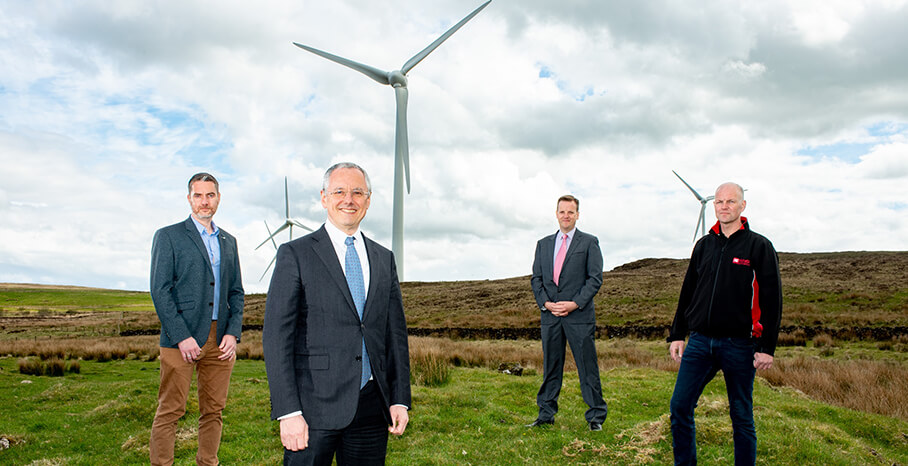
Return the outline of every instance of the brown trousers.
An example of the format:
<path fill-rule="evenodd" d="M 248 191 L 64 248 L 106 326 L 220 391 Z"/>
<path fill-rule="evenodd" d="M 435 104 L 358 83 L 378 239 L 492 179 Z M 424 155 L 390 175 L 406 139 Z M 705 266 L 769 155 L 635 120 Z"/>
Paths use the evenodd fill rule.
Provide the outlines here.
<path fill-rule="evenodd" d="M 174 461 L 174 452 L 176 431 L 178 420 L 184 415 L 193 372 L 197 370 L 198 402 L 200 414 L 198 432 L 198 449 L 196 459 L 197 465 L 218 465 L 217 456 L 223 424 L 221 414 L 226 405 L 230 377 L 235 361 L 235 356 L 227 360 L 218 360 L 221 353 L 218 347 L 216 331 L 217 321 L 212 321 L 210 333 L 198 359 L 193 363 L 185 363 L 178 348 L 160 348 L 161 378 L 158 399 L 158 405 L 151 432 L 149 449 L 151 465 L 172 465 Z"/>

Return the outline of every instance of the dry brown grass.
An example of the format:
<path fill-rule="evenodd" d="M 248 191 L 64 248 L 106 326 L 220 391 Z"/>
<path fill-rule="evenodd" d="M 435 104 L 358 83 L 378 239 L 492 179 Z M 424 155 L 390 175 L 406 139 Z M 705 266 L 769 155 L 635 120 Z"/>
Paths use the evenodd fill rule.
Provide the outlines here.
<path fill-rule="evenodd" d="M 802 329 L 798 329 L 790 333 L 782 332 L 778 335 L 777 346 L 806 346 L 807 340 L 806 332 Z"/>
<path fill-rule="evenodd" d="M 80 373 L 80 366 L 79 362 L 74 360 L 69 362 L 57 357 L 46 359 L 37 359 L 27 358 L 19 359 L 17 363 L 18 371 L 22 374 L 39 376 L 62 377 L 66 372 L 73 373 Z"/>
<path fill-rule="evenodd" d="M 814 336 L 812 340 L 814 347 L 830 347 L 834 346 L 834 342 L 833 338 L 829 335 L 825 333 Z"/>
<path fill-rule="evenodd" d="M 152 360 L 159 354 L 158 346 L 159 336 L 137 336 L 135 337 L 104 337 L 95 339 L 73 338 L 65 338 L 61 339 L 49 338 L 13 340 L 0 340 L 0 355 L 25 356 L 36 356 L 42 359 L 61 358 L 106 361 L 117 359 L 137 358 L 141 359 Z"/>
<path fill-rule="evenodd" d="M 451 365 L 446 355 L 442 354 L 441 349 L 428 347 L 410 355 L 410 377 L 411 383 L 424 386 L 436 387 L 446 384 L 450 379 L 450 369 Z"/>
<path fill-rule="evenodd" d="M 152 335 L 125 337 L 103 337 L 94 339 L 76 338 L 44 338 L 9 340 L 0 340 L 0 355 L 6 355 L 23 357 L 36 356 L 43 360 L 55 358 L 77 360 L 75 359 L 92 360 L 102 362 L 125 359 L 137 359 L 152 361 L 159 357 L 159 336 Z M 261 331 L 248 331 L 243 333 L 243 338 L 237 349 L 237 357 L 241 359 L 263 360 Z"/>
<path fill-rule="evenodd" d="M 771 384 L 793 387 L 816 399 L 829 403 L 854 409 L 908 420 L 908 369 L 905 365 L 887 361 L 861 360 L 834 360 L 803 357 L 799 357 L 790 360 L 778 359 L 774 367 L 761 375 Z"/>
<path fill-rule="evenodd" d="M 494 340 L 457 340 L 429 337 L 409 337 L 411 359 L 423 357 L 428 354 L 439 355 L 455 366 L 480 367 L 496 370 L 501 363 L 518 363 L 530 372 L 525 372 L 528 376 L 536 371 L 541 372 L 543 365 L 543 356 L 540 342 L 523 340 L 512 341 Z M 674 366 L 667 356 L 667 351 L 654 352 L 632 340 L 597 340 L 597 351 L 600 369 L 606 370 L 617 367 L 649 367 L 664 370 L 673 370 Z M 568 345 L 565 366 L 565 370 L 577 371 Z"/>

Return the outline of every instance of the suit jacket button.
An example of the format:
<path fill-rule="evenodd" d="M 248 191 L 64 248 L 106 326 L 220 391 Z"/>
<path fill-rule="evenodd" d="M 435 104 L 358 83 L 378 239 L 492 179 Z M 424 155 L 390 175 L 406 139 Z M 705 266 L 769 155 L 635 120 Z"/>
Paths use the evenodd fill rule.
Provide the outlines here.
<path fill-rule="evenodd" d="M 210 301 L 209 306 L 213 307 L 213 302 L 211 302 Z"/>
<path fill-rule="evenodd" d="M 214 282 L 210 282 L 210 286 L 214 286 L 216 284 Z"/>
<path fill-rule="evenodd" d="M 362 356 L 356 356 L 355 359 L 356 361 L 360 361 L 362 360 Z"/>

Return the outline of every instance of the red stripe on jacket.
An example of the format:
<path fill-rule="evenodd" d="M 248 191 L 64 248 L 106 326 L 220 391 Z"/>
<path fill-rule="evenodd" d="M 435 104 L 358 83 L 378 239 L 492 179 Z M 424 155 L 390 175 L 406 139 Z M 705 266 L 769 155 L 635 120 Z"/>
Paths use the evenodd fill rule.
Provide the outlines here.
<path fill-rule="evenodd" d="M 761 315 L 761 311 L 759 303 L 759 285 L 756 278 L 756 274 L 754 271 L 754 277 L 752 283 L 752 294 L 753 292 L 751 309 L 752 319 L 752 337 L 759 338 L 762 334 L 763 327 L 759 320 Z"/>

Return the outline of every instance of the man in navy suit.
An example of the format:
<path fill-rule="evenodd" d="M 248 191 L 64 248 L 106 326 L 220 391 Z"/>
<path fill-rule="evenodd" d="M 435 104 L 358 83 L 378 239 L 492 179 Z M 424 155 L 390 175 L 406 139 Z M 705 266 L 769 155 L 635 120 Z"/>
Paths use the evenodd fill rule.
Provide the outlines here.
<path fill-rule="evenodd" d="M 359 226 L 371 202 L 371 184 L 364 170 L 353 163 L 340 163 L 329 168 L 324 176 L 321 201 L 329 219 L 318 231 L 280 246 L 267 298 L 263 334 L 264 353 L 271 398 L 271 417 L 279 421 L 285 465 L 330 465 L 335 456 L 339 465 L 384 464 L 389 432 L 400 436 L 406 428 L 411 401 L 407 333 L 400 288 L 393 253 L 361 234 Z"/>
<path fill-rule="evenodd" d="M 221 413 L 226 404 L 229 381 L 242 328 L 244 296 L 235 237 L 216 226 L 212 219 L 219 205 L 220 197 L 217 180 L 211 174 L 199 173 L 189 179 L 187 198 L 191 208 L 191 218 L 157 231 L 153 239 L 150 281 L 150 293 L 161 324 L 160 353 L 160 384 L 157 409 L 151 432 L 149 445 L 151 464 L 171 465 L 174 461 L 174 447 L 177 422 L 184 413 L 193 372 L 197 371 L 199 407 L 198 450 L 196 460 L 198 465 L 216 465 L 222 427 Z"/>
<path fill-rule="evenodd" d="M 541 333 L 544 357 L 544 379 L 537 396 L 538 418 L 527 427 L 536 427 L 554 423 L 554 417 L 558 410 L 557 400 L 561 391 L 566 341 L 570 344 L 578 372 L 582 396 L 589 408 L 584 415 L 591 431 L 600 431 L 607 415 L 607 406 L 602 394 L 595 340 L 596 329 L 594 299 L 602 283 L 603 257 L 596 237 L 577 230 L 575 225 L 579 217 L 579 200 L 570 194 L 558 198 L 556 213 L 560 231 L 538 240 L 532 271 L 531 284 L 537 304 L 541 312 Z"/>

